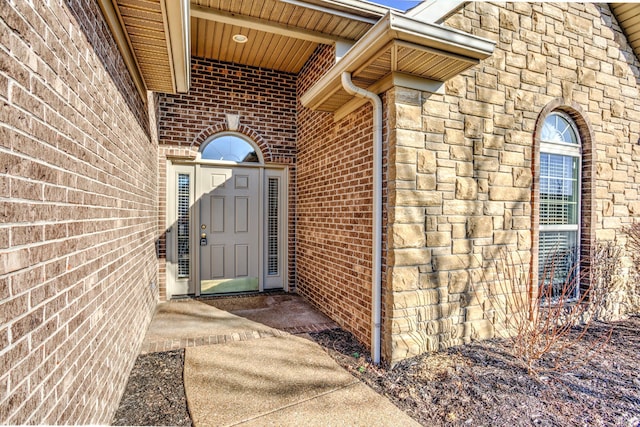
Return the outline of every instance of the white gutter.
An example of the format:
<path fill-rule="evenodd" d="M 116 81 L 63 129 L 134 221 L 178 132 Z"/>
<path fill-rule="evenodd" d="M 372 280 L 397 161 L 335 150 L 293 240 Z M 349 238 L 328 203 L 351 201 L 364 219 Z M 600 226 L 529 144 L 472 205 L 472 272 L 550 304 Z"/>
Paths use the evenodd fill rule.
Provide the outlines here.
<path fill-rule="evenodd" d="M 372 261 L 372 344 L 372 357 L 375 364 L 380 364 L 381 342 L 381 296 L 382 222 L 382 126 L 383 107 L 381 99 L 374 93 L 359 87 L 352 83 L 350 72 L 342 72 L 341 79 L 343 88 L 351 95 L 370 100 L 373 107 L 373 238 Z"/>

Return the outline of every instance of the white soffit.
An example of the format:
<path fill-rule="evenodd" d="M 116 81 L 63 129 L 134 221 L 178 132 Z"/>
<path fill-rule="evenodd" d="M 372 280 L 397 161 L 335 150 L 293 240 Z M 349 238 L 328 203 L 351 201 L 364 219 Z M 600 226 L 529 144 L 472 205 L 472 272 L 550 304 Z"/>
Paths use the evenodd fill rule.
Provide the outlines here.
<path fill-rule="evenodd" d="M 376 87 L 376 83 L 393 73 L 400 73 L 405 76 L 411 76 L 437 82 L 443 82 L 473 66 L 493 53 L 495 42 L 442 26 L 421 22 L 390 10 L 375 26 L 352 47 L 350 51 L 301 97 L 301 101 L 304 106 L 315 110 L 335 112 L 354 98 L 342 88 L 341 77 L 343 72 L 351 73 L 353 82 L 363 88 Z"/>
<path fill-rule="evenodd" d="M 126 64 L 142 97 L 146 100 L 146 90 L 165 93 L 187 92 L 189 85 L 190 70 L 189 33 L 189 0 L 99 0 L 100 7 L 123 56 Z"/>
<path fill-rule="evenodd" d="M 640 58 L 640 3 L 611 3 L 610 7 L 621 28 L 625 34 L 629 43 L 633 49 L 637 57 Z"/>

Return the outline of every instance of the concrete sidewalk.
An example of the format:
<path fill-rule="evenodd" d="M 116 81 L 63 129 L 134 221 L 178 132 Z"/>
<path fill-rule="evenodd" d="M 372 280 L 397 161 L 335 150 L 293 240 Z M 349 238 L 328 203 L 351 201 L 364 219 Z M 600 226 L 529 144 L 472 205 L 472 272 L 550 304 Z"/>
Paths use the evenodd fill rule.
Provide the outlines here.
<path fill-rule="evenodd" d="M 303 337 L 290 335 L 256 340 L 190 348 L 186 349 L 184 380 L 189 409 L 195 426 L 247 425 L 252 426 L 413 426 L 418 424 L 386 399 L 358 380 L 337 364 L 319 345 Z"/>
<path fill-rule="evenodd" d="M 325 329 L 336 326 L 330 320 L 309 305 L 299 296 L 284 294 L 275 296 L 263 295 L 252 297 L 163 303 L 159 305 L 146 337 L 144 348 L 148 351 L 162 351 L 172 348 L 185 347 L 184 385 L 190 413 L 195 426 L 251 425 L 298 426 L 417 426 L 418 424 L 386 399 L 358 380 L 336 363 L 323 349 L 304 334 L 296 336 L 289 332 L 297 333 Z"/>

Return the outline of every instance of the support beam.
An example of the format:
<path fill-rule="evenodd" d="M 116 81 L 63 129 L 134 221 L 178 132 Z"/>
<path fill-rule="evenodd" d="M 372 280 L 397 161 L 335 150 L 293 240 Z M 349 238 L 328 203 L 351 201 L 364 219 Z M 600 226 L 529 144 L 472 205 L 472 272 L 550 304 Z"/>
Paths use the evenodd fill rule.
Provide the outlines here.
<path fill-rule="evenodd" d="M 352 41 L 336 37 L 329 34 L 297 28 L 242 15 L 234 14 L 200 6 L 191 5 L 191 16 L 194 17 L 226 24 L 239 26 L 265 32 L 307 41 L 324 44 L 332 44 L 339 41 L 350 42 Z"/>

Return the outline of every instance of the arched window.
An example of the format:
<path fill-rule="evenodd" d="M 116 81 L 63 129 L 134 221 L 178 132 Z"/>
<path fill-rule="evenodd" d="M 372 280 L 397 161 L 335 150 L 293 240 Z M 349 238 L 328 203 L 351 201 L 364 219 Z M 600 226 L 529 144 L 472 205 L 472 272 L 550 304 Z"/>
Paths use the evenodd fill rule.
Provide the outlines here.
<path fill-rule="evenodd" d="M 567 115 L 558 111 L 554 111 L 545 117 L 540 134 L 539 211 L 539 281 L 542 286 L 551 286 L 551 295 L 556 298 L 561 295 L 570 299 L 578 297 L 579 285 L 577 278 L 579 277 L 581 184 L 581 141 L 574 121 Z"/>
<path fill-rule="evenodd" d="M 234 134 L 221 134 L 213 138 L 202 146 L 201 151 L 201 159 L 206 160 L 229 161 L 239 163 L 260 163 L 261 161 L 256 148 L 246 140 Z"/>

